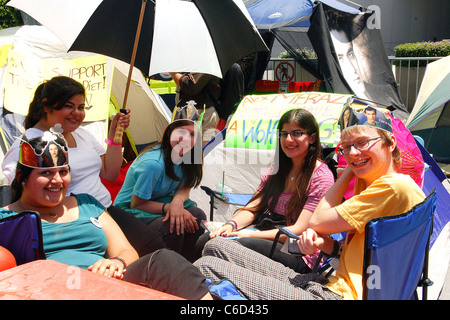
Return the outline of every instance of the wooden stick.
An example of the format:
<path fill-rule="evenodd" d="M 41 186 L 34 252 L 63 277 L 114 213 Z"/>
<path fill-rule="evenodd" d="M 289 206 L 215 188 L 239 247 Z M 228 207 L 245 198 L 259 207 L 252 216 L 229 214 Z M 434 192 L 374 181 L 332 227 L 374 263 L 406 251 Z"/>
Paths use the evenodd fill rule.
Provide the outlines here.
<path fill-rule="evenodd" d="M 128 94 L 131 81 L 132 73 L 133 69 L 139 41 L 142 24 L 147 0 L 142 0 L 141 9 L 135 39 L 130 64 L 126 86 L 125 91 L 123 104 L 121 109 L 126 109 Z M 119 123 L 116 128 L 114 139 L 114 143 L 119 143 L 121 145 L 123 134 L 124 129 Z"/>

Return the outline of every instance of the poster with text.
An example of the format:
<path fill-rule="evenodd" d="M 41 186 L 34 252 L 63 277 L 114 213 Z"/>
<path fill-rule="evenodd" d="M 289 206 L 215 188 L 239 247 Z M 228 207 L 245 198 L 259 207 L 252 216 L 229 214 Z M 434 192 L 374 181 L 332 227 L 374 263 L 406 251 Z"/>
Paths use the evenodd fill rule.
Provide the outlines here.
<path fill-rule="evenodd" d="M 8 111 L 22 115 L 26 115 L 28 111 L 29 105 L 39 84 L 56 76 L 62 75 L 70 77 L 79 82 L 86 88 L 86 114 L 85 121 L 97 121 L 106 119 L 108 117 L 109 105 L 109 93 L 107 83 L 106 56 L 96 55 L 72 59 L 42 59 L 22 55 L 10 49 L 8 56 L 4 86 L 5 90 L 4 95 L 4 106 Z"/>

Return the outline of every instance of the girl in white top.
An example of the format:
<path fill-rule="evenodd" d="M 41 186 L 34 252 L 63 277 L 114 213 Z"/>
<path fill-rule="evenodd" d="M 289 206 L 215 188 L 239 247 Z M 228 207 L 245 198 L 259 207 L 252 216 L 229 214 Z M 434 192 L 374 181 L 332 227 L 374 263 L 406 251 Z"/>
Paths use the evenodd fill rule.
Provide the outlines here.
<path fill-rule="evenodd" d="M 122 163 L 122 145 L 113 143 L 116 128 L 119 123 L 125 130 L 129 125 L 130 118 L 128 109 L 126 114 L 118 112 L 112 121 L 106 142 L 109 147 L 105 150 L 91 133 L 81 127 L 85 117 L 85 90 L 82 84 L 68 77 L 62 76 L 57 76 L 39 85 L 37 89 L 24 122 L 25 134 L 28 139 L 39 137 L 52 128 L 56 129 L 60 128 L 69 148 L 70 168 L 72 178 L 67 195 L 83 193 L 87 193 L 96 198 L 108 211 L 120 226 L 130 242 L 140 255 L 146 254 L 160 248 L 164 247 L 164 243 L 159 235 L 126 211 L 112 206 L 110 193 L 102 183 L 100 178 L 110 181 L 116 180 L 119 174 Z M 17 162 L 19 158 L 19 151 L 20 139 L 17 139 L 6 154 L 1 168 L 10 182 L 14 180 Z"/>

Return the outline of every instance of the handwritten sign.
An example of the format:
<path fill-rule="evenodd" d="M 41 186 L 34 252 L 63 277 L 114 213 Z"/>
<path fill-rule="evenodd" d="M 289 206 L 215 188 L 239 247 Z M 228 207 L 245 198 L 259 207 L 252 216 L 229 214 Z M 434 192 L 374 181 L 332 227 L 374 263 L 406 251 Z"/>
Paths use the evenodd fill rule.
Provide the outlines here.
<path fill-rule="evenodd" d="M 29 105 L 39 84 L 56 76 L 62 75 L 70 77 L 79 82 L 86 88 L 86 114 L 85 121 L 94 121 L 103 120 L 108 117 L 109 99 L 109 94 L 106 82 L 107 77 L 106 62 L 106 57 L 101 55 L 94 55 L 86 57 L 71 59 L 40 59 L 35 57 L 25 56 L 18 53 L 10 49 L 8 56 L 8 61 L 5 78 L 5 84 L 4 105 L 6 109 L 17 114 L 26 115 L 28 111 Z"/>
<path fill-rule="evenodd" d="M 303 92 L 299 93 L 264 95 L 253 95 L 245 96 L 241 102 L 231 120 L 227 129 L 225 141 L 225 147 L 230 148 L 263 149 L 275 149 L 277 144 L 277 126 L 280 118 L 286 111 L 296 108 L 302 108 L 311 112 L 315 117 L 319 125 L 319 131 L 321 142 L 334 146 L 338 120 L 344 108 L 344 105 L 351 96 L 351 95 L 314 92 Z"/>

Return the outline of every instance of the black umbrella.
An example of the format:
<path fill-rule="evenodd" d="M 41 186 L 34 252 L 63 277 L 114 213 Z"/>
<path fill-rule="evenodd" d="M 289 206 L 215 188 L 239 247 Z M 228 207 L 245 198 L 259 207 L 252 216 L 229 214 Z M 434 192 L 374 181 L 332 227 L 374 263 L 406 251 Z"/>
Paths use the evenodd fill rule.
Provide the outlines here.
<path fill-rule="evenodd" d="M 153 1 L 137 0 L 11 0 L 8 4 L 27 13 L 56 34 L 65 44 L 69 51 L 83 51 L 99 53 L 130 63 L 130 68 L 123 106 L 125 109 L 131 74 L 134 65 L 146 75 L 168 72 L 197 72 L 211 74 L 222 77 L 233 63 L 254 52 L 268 50 L 241 0 L 157 0 Z"/>

